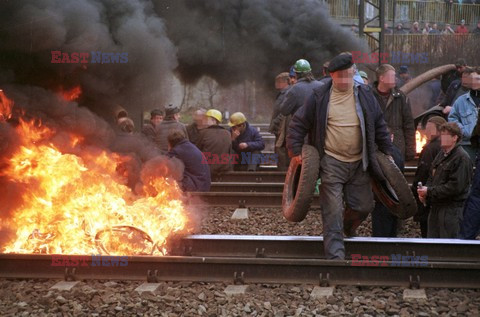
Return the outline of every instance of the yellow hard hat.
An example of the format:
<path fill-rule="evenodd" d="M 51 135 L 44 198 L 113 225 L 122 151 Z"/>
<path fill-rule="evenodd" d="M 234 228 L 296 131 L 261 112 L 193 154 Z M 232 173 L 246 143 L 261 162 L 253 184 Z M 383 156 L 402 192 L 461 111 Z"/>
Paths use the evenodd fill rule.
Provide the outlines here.
<path fill-rule="evenodd" d="M 230 120 L 229 125 L 230 126 L 236 126 L 241 124 L 247 121 L 247 120 L 244 114 L 240 112 L 235 112 L 237 113 L 232 114 L 229 119 Z"/>
<path fill-rule="evenodd" d="M 222 113 L 219 111 L 215 109 L 211 109 L 207 111 L 205 115 L 208 117 L 211 117 L 215 119 L 219 122 L 222 122 Z"/>

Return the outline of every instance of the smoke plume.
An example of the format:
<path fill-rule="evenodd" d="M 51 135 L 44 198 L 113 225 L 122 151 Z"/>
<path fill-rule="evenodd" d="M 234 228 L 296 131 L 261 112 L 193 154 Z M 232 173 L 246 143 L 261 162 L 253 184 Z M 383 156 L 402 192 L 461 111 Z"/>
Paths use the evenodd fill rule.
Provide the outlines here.
<path fill-rule="evenodd" d="M 367 50 L 366 46 L 348 30 L 346 30 L 333 21 L 322 1 L 314 0 L 297 1 L 281 0 L 251 0 L 247 1 L 237 0 L 181 0 L 154 0 L 156 9 L 166 22 L 168 36 L 176 46 L 178 63 L 177 71 L 184 82 L 194 82 L 206 74 L 223 85 L 238 83 L 246 79 L 255 80 L 261 84 L 271 85 L 272 79 L 280 72 L 287 71 L 299 58 L 305 58 L 310 61 L 315 73 L 321 73 L 321 66 L 328 60 L 342 51 L 353 50 Z"/>

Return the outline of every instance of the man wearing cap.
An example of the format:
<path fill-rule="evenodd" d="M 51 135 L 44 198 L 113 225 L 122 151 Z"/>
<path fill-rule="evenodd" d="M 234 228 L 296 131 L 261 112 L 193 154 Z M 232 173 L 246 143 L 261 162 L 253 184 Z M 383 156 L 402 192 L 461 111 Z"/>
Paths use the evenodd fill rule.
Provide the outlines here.
<path fill-rule="evenodd" d="M 188 141 L 188 134 L 185 125 L 179 122 L 180 114 L 180 109 L 171 104 L 165 107 L 165 117 L 163 121 L 158 125 L 158 134 L 156 140 L 156 142 L 160 150 L 164 151 L 168 151 L 168 136 L 172 131 L 177 130 L 181 131 L 185 135 Z"/>
<path fill-rule="evenodd" d="M 305 59 L 301 59 L 296 62 L 294 66 L 294 70 L 296 74 L 297 79 L 297 83 L 292 86 L 288 91 L 282 104 L 280 108 L 281 112 L 284 116 L 293 115 L 304 103 L 307 97 L 312 93 L 313 90 L 323 84 L 315 79 L 312 73 L 312 69 L 309 62 Z"/>
<path fill-rule="evenodd" d="M 360 71 L 358 72 L 362 79 L 363 79 L 364 83 L 364 84 L 369 85 L 369 81 L 367 73 L 364 71 Z"/>
<path fill-rule="evenodd" d="M 325 253 L 328 259 L 345 259 L 345 251 L 342 233 L 351 234 L 373 209 L 373 194 L 370 182 L 370 175 L 380 181 L 386 181 L 376 159 L 376 148 L 390 156 L 392 151 L 392 146 L 382 112 L 369 86 L 361 84 L 354 84 L 353 76 L 354 74 L 352 56 L 348 54 L 340 54 L 330 61 L 329 69 L 332 79 L 324 79 L 324 84 L 314 90 L 304 105 L 293 116 L 287 137 L 287 148 L 292 158 L 301 162 L 302 147 L 308 134 L 310 144 L 316 147 L 320 155 L 320 177 L 322 181 L 320 188 L 320 201 L 322 212 Z"/>
<path fill-rule="evenodd" d="M 287 154 L 285 142 L 287 129 L 291 116 L 284 116 L 280 111 L 280 107 L 284 100 L 287 92 L 290 88 L 289 73 L 285 72 L 278 75 L 275 79 L 275 87 L 278 92 L 274 105 L 274 109 L 269 129 L 269 132 L 275 135 L 275 153 L 278 154 L 278 159 L 279 159 L 277 164 L 278 170 L 287 170 L 289 163 L 289 159 Z"/>
<path fill-rule="evenodd" d="M 155 142 L 155 140 L 157 136 L 158 131 L 157 130 L 158 125 L 163 121 L 163 118 L 164 114 L 162 110 L 158 109 L 155 109 L 151 111 L 150 116 L 150 121 L 143 126 L 142 130 L 142 134 L 146 136 L 150 141 Z"/>
<path fill-rule="evenodd" d="M 465 20 L 462 19 L 461 22 L 461 24 L 456 28 L 455 33 L 460 34 L 467 34 L 469 33 L 468 29 L 465 25 Z"/>
<path fill-rule="evenodd" d="M 399 67 L 398 76 L 396 85 L 397 87 L 401 87 L 411 79 L 408 68 L 408 66 L 404 65 L 403 65 Z"/>
<path fill-rule="evenodd" d="M 228 130 L 219 125 L 222 121 L 222 114 L 219 110 L 211 109 L 206 112 L 205 117 L 206 118 L 205 122 L 206 128 L 200 130 L 197 145 L 201 152 L 202 151 L 209 166 L 211 175 L 214 176 L 232 170 L 232 163 L 230 155 L 232 152 L 232 145 L 231 136 Z"/>
<path fill-rule="evenodd" d="M 415 130 L 414 121 L 409 100 L 404 93 L 399 90 L 396 86 L 395 72 L 395 68 L 388 64 L 382 64 L 377 68 L 376 73 L 377 81 L 374 82 L 372 88 L 374 95 L 383 113 L 386 122 L 391 131 L 394 136 L 394 143 L 400 150 L 403 161 L 409 161 L 414 159 L 416 152 Z"/>
<path fill-rule="evenodd" d="M 250 126 L 244 114 L 240 112 L 238 112 L 231 115 L 229 119 L 229 123 L 233 150 L 239 155 L 239 160 L 234 166 L 234 170 L 242 170 L 255 171 L 260 163 L 255 160 L 265 147 L 264 142 L 257 129 Z"/>

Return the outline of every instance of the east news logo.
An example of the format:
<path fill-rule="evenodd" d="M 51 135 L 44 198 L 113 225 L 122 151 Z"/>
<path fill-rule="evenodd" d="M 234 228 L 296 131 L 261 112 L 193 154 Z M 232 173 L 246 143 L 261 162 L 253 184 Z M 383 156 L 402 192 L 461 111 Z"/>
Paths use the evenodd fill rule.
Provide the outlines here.
<path fill-rule="evenodd" d="M 428 265 L 428 256 L 407 256 L 399 254 L 392 254 L 391 256 L 385 255 L 381 256 L 377 255 L 368 256 L 359 254 L 351 254 L 352 259 L 351 264 L 353 266 L 390 266 L 405 267 L 420 266 L 424 267 Z"/>
<path fill-rule="evenodd" d="M 120 53 L 106 52 L 97 51 L 85 52 L 72 52 L 72 53 L 57 51 L 51 51 L 51 63 L 71 63 L 75 64 L 80 63 L 92 63 L 103 64 L 128 63 L 128 53 L 124 52 Z"/>

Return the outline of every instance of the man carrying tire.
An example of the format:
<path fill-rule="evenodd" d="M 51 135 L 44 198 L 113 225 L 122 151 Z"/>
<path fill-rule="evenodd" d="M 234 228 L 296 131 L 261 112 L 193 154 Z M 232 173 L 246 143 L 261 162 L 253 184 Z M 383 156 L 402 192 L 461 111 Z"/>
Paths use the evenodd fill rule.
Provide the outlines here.
<path fill-rule="evenodd" d="M 376 159 L 376 148 L 387 155 L 391 155 L 392 145 L 382 112 L 369 85 L 354 84 L 353 78 L 354 74 L 352 56 L 348 54 L 341 54 L 331 60 L 328 69 L 333 79 L 323 79 L 325 84 L 315 89 L 304 105 L 293 116 L 287 137 L 287 149 L 294 160 L 302 161 L 301 152 L 307 133 L 309 137 L 309 143 L 319 151 L 321 184 L 320 189 L 320 204 L 322 209 L 323 231 L 325 254 L 328 259 L 344 259 L 345 253 L 343 238 L 343 231 L 353 231 L 372 210 L 374 205 L 369 173 L 378 180 L 386 181 Z"/>

